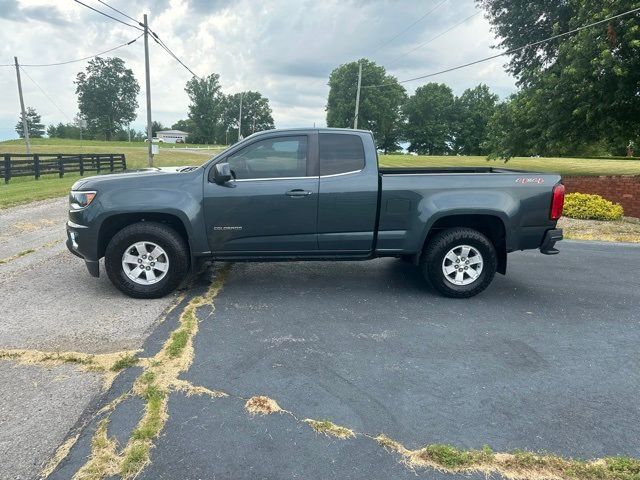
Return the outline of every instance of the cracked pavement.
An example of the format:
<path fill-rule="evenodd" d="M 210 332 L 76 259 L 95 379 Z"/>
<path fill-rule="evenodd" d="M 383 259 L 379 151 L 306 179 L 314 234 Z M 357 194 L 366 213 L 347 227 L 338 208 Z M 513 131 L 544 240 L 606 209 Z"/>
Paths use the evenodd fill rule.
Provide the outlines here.
<path fill-rule="evenodd" d="M 151 452 L 151 461 L 137 478 L 413 478 L 446 479 L 458 476 L 428 469 L 409 470 L 395 454 L 386 451 L 368 437 L 383 433 L 413 449 L 432 443 L 449 443 L 461 448 L 480 448 L 486 444 L 500 452 L 523 449 L 585 459 L 614 455 L 640 456 L 640 406 L 637 401 L 640 377 L 638 289 L 640 280 L 636 269 L 627 269 L 629 259 L 639 262 L 640 246 L 563 241 L 559 257 L 545 257 L 533 252 L 512 254 L 507 277 L 499 276 L 486 293 L 469 300 L 442 299 L 424 285 L 415 267 L 393 259 L 345 263 L 235 264 L 214 304 L 198 308 L 199 330 L 193 341 L 194 361 L 179 378 L 191 384 L 230 394 L 222 398 L 173 392 L 169 394 L 167 422 Z M 50 478 L 69 478 L 86 462 L 93 432 L 102 415 L 94 415 L 75 446 Z M 111 413 L 109 434 L 125 444 L 144 408 L 130 398 Z M 295 418 L 327 419 L 356 431 L 357 437 L 343 440 L 320 435 Z M 264 394 L 295 415 L 251 416 L 243 408 L 243 399 Z M 176 327 L 178 312 L 172 312 L 145 344 L 145 355 L 152 356 Z M 132 388 L 133 368 L 120 376 L 101 404 Z M 479 474 L 462 478 L 485 478 Z"/>

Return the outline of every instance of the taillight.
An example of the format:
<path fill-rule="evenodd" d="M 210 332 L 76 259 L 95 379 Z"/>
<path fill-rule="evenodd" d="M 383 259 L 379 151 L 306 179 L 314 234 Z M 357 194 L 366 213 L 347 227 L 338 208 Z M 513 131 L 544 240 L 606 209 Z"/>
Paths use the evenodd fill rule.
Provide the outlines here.
<path fill-rule="evenodd" d="M 562 216 L 564 203 L 565 191 L 565 185 L 559 184 L 554 187 L 552 196 L 552 200 L 550 214 L 550 220 L 558 220 Z"/>

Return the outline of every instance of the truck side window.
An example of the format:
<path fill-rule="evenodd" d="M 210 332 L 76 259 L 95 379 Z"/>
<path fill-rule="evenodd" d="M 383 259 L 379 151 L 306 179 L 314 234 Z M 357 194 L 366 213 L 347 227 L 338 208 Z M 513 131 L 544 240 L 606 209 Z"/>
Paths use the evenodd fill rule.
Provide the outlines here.
<path fill-rule="evenodd" d="M 262 140 L 251 144 L 228 158 L 228 162 L 237 179 L 253 179 L 299 177 L 307 176 L 307 136 L 288 136 Z"/>
<path fill-rule="evenodd" d="M 321 175 L 330 175 L 358 171 L 363 169 L 365 165 L 365 159 L 363 143 L 360 137 L 355 135 L 326 133 L 328 134 L 319 134 L 319 149 L 320 169 Z"/>

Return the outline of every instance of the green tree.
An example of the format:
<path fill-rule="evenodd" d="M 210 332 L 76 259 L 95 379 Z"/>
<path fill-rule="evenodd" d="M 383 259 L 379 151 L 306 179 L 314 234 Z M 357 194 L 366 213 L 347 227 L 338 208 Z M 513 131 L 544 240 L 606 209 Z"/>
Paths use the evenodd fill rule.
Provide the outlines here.
<path fill-rule="evenodd" d="M 80 113 L 87 121 L 87 129 L 92 136 L 101 135 L 107 140 L 111 140 L 114 134 L 136 119 L 137 99 L 140 89 L 131 69 L 126 68 L 124 61 L 119 58 L 103 58 L 97 57 L 90 60 L 85 72 L 78 73 L 75 81 Z"/>
<path fill-rule="evenodd" d="M 496 46 L 502 50 L 514 50 L 568 30 L 571 24 L 571 18 L 575 13 L 575 5 L 579 3 L 595 3 L 594 0 L 541 0 L 533 2 L 529 0 L 476 0 L 477 4 L 485 10 L 496 35 L 500 40 Z M 522 82 L 527 83 L 535 78 L 535 72 L 554 61 L 558 55 L 558 48 L 561 42 L 548 42 L 515 52 L 510 57 L 508 70 Z M 607 0 L 599 3 L 615 3 L 611 0 Z"/>
<path fill-rule="evenodd" d="M 508 68 L 517 78 L 522 87 L 527 109 L 539 133 L 537 149 L 543 155 L 624 154 L 628 140 L 640 138 L 640 96 L 637 91 L 640 80 L 640 14 L 635 14 L 584 30 L 570 36 L 513 53 Z M 510 49 L 541 40 L 550 35 L 563 32 L 598 21 L 637 7 L 636 0 L 546 0 L 539 2 L 520 0 L 477 0 L 486 10 L 495 31 L 501 39 L 500 48 Z"/>
<path fill-rule="evenodd" d="M 44 126 L 41 122 L 41 117 L 33 107 L 27 107 L 26 112 L 26 118 L 28 133 L 30 138 L 40 138 L 45 134 Z M 22 116 L 20 115 L 18 123 L 16 125 L 15 130 L 21 138 L 24 138 L 24 129 L 22 121 Z"/>
<path fill-rule="evenodd" d="M 50 137 L 55 138 L 80 139 L 80 128 L 76 125 L 72 123 L 68 123 L 64 124 L 60 122 L 56 125 L 50 125 L 47 129 L 47 135 Z"/>
<path fill-rule="evenodd" d="M 326 108 L 327 114 L 327 127 L 353 128 L 354 124 L 356 95 L 359 63 L 362 64 L 362 83 L 359 109 L 358 128 L 370 130 L 374 133 L 378 148 L 387 151 L 395 151 L 401 138 L 402 128 L 402 106 L 406 100 L 406 93 L 395 77 L 386 74 L 386 69 L 366 59 L 362 59 L 357 62 L 353 62 L 341 65 L 332 71 L 329 80 L 330 89 Z"/>
<path fill-rule="evenodd" d="M 189 141 L 195 143 L 215 143 L 221 129 L 220 126 L 221 115 L 223 110 L 223 101 L 224 97 L 222 93 L 218 74 L 211 74 L 204 78 L 198 78 L 194 77 L 187 82 L 185 89 L 189 97 L 190 101 L 188 117 L 193 127 L 190 131 Z"/>
<path fill-rule="evenodd" d="M 507 100 L 497 105 L 494 113 L 487 123 L 487 138 L 481 147 L 490 153 L 489 157 L 493 159 L 501 159 L 506 161 L 515 156 L 529 156 L 539 154 L 538 148 L 541 132 L 536 127 L 535 120 L 531 115 L 529 100 L 523 91 L 512 96 Z"/>
<path fill-rule="evenodd" d="M 451 88 L 444 84 L 430 83 L 418 88 L 414 94 L 407 100 L 404 110 L 407 120 L 405 128 L 405 138 L 410 142 L 409 151 L 430 155 L 443 155 L 451 152 L 455 128 L 455 98 Z"/>
<path fill-rule="evenodd" d="M 226 143 L 237 140 L 238 136 L 238 122 L 240 103 L 240 98 L 242 95 L 242 138 L 260 131 L 267 130 L 275 128 L 274 121 L 268 99 L 258 92 L 248 91 L 229 95 L 224 97 L 224 106 L 221 121 L 221 127 L 217 141 L 220 143 Z"/>
<path fill-rule="evenodd" d="M 156 121 L 152 121 L 152 136 L 154 136 L 155 137 L 158 131 L 166 130 L 165 129 L 165 128 L 161 122 Z"/>
<path fill-rule="evenodd" d="M 193 129 L 193 123 L 191 120 L 187 119 L 181 119 L 174 123 L 171 127 L 171 128 L 175 130 L 179 130 L 187 132 L 191 132 Z"/>
<path fill-rule="evenodd" d="M 455 100 L 455 114 L 456 118 L 454 146 L 455 153 L 466 155 L 482 155 L 487 153 L 483 146 L 487 140 L 487 124 L 495 112 L 499 97 L 492 93 L 487 85 L 481 84 L 474 88 L 465 90 L 462 95 Z"/>

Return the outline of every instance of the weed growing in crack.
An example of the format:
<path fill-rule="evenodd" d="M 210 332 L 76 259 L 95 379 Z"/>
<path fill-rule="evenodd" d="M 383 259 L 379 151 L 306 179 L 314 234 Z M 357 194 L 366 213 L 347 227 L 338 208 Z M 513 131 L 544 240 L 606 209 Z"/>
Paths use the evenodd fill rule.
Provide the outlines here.
<path fill-rule="evenodd" d="M 342 426 L 337 425 L 332 422 L 328 420 L 324 420 L 320 421 L 311 419 L 305 419 L 304 422 L 310 425 L 316 432 L 329 436 L 333 436 L 341 439 L 345 439 L 355 437 L 355 434 L 352 430 Z"/>
<path fill-rule="evenodd" d="M 116 451 L 117 445 L 116 441 L 108 437 L 107 433 L 108 419 L 103 419 L 98 424 L 98 426 L 92 438 L 92 446 L 90 458 L 74 476 L 74 480 L 90 480 L 99 479 L 111 473 L 115 473 L 117 466 L 117 458 Z"/>
<path fill-rule="evenodd" d="M 415 452 L 415 456 L 425 461 L 430 461 L 449 469 L 454 470 L 474 465 L 475 466 L 490 463 L 494 458 L 493 452 L 488 446 L 484 446 L 482 450 L 462 450 L 446 444 L 433 444 Z"/>
<path fill-rule="evenodd" d="M 137 355 L 126 355 L 121 357 L 111 366 L 110 370 L 113 372 L 118 372 L 125 369 L 133 366 L 137 364 L 139 359 L 138 359 Z"/>
<path fill-rule="evenodd" d="M 126 455 L 122 462 L 120 473 L 123 477 L 128 478 L 140 471 L 148 463 L 149 459 L 150 443 L 136 443 L 127 449 Z"/>
<path fill-rule="evenodd" d="M 197 319 L 195 313 L 196 306 L 190 305 L 185 310 L 182 320 L 182 324 L 180 328 L 172 333 L 170 338 L 170 342 L 166 349 L 169 357 L 174 358 L 178 357 L 182 353 L 195 329 Z M 198 304 L 202 301 L 200 299 L 196 299 Z"/>

